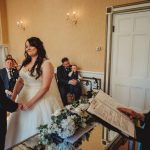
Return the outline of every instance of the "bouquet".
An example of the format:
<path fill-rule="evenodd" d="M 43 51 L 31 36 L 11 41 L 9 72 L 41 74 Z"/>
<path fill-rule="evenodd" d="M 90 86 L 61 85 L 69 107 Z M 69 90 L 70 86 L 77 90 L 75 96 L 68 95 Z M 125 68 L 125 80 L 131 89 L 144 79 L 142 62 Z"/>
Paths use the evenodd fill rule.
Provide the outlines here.
<path fill-rule="evenodd" d="M 91 122 L 92 116 L 86 112 L 86 111 L 90 105 L 91 99 L 90 99 L 83 98 L 78 101 L 75 101 L 71 104 L 66 106 L 62 109 L 56 110 L 54 114 L 53 113 L 50 117 L 49 123 L 45 125 L 41 125 L 38 127 L 40 139 L 40 144 L 46 145 L 50 145 L 51 143 L 55 143 L 56 141 L 61 142 L 63 141 L 63 139 L 67 138 L 75 134 L 76 131 L 80 128 L 85 128 L 87 125 L 87 123 Z"/>
<path fill-rule="evenodd" d="M 50 119 L 48 124 L 44 125 L 40 125 L 40 127 L 38 127 L 40 134 L 41 144 L 45 144 L 44 145 L 51 143 L 52 138 L 51 138 L 52 136 L 59 137 L 62 139 L 64 139 L 73 135 L 78 128 L 83 127 L 83 128 L 86 127 L 86 124 L 90 117 L 91 117 L 86 111 L 86 110 L 89 106 L 89 102 L 82 99 L 83 100 L 75 101 L 72 104 L 68 105 L 62 109 L 56 110 L 55 113 L 50 116 Z"/>

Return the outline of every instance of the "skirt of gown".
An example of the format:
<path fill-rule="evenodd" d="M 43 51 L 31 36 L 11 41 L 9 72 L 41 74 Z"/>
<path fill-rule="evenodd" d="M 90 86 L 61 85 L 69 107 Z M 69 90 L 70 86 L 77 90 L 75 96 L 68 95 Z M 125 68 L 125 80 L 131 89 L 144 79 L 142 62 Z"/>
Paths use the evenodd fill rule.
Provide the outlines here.
<path fill-rule="evenodd" d="M 8 119 L 8 125 L 6 137 L 5 149 L 6 149 L 24 140 L 37 133 L 38 133 L 37 126 L 38 128 L 41 124 L 45 124 L 49 122 L 50 115 L 56 110 L 59 109 L 61 109 L 63 106 L 58 89 L 55 78 L 53 78 L 49 91 L 30 109 L 26 111 L 19 111 L 12 113 Z M 32 80 L 28 79 L 27 83 L 24 83 L 24 86 L 18 97 L 17 102 L 20 103 L 26 102 L 32 98 L 37 92 L 40 89 L 41 85 L 41 81 L 32 81 L 33 79 Z"/>

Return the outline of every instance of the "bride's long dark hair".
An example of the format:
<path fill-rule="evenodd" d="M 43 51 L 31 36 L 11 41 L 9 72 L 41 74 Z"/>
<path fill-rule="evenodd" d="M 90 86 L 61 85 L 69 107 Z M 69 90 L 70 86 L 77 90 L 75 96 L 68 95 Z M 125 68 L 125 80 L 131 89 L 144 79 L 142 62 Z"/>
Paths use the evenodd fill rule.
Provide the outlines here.
<path fill-rule="evenodd" d="M 37 48 L 38 57 L 37 58 L 33 66 L 30 71 L 30 74 L 33 78 L 34 76 L 36 80 L 37 79 L 41 76 L 42 73 L 41 66 L 45 58 L 46 59 L 47 59 L 46 52 L 45 47 L 44 49 L 43 43 L 39 38 L 35 37 L 30 37 L 32 38 L 27 39 L 25 43 L 25 45 L 27 41 L 28 41 L 30 45 L 36 48 Z M 20 69 L 20 71 L 22 67 L 25 66 L 31 62 L 31 56 L 29 56 L 27 52 L 26 53 L 26 49 L 24 53 L 25 58 L 24 61 L 23 61 L 21 66 Z M 36 70 L 36 73 L 34 73 L 34 70 Z"/>

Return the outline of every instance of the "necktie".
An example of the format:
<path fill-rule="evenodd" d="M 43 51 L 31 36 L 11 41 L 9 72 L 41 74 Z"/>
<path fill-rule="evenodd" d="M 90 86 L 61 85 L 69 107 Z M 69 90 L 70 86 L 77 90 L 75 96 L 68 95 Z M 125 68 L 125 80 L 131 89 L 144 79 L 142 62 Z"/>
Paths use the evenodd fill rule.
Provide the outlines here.
<path fill-rule="evenodd" d="M 68 69 L 67 67 L 66 70 L 69 74 L 70 70 L 69 67 Z"/>
<path fill-rule="evenodd" d="M 10 71 L 9 69 L 10 79 L 13 78 L 13 74 L 11 69 Z"/>

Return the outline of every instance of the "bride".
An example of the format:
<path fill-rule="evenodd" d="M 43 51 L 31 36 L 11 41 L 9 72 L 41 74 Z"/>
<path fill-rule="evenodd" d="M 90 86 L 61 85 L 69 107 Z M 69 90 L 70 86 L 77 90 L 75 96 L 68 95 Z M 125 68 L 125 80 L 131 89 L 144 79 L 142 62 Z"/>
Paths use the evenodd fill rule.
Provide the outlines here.
<path fill-rule="evenodd" d="M 22 64 L 20 71 L 20 76 L 22 79 L 24 84 L 22 89 L 16 101 L 23 104 L 22 109 L 23 111 L 18 112 L 14 113 L 9 117 L 8 124 L 5 147 L 6 149 L 24 140 L 37 133 L 37 128 L 40 124 L 44 124 L 48 123 L 50 116 L 50 114 L 54 113 L 54 111 L 63 107 L 61 98 L 60 97 L 55 78 L 54 77 L 54 69 L 52 65 L 48 59 L 46 57 L 46 52 L 42 42 L 39 38 L 35 37 L 28 38 L 25 44 L 25 58 Z"/>

